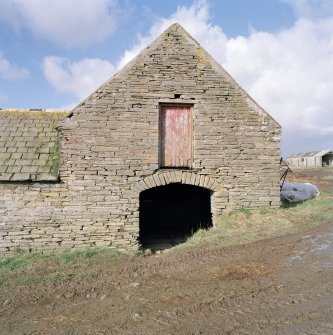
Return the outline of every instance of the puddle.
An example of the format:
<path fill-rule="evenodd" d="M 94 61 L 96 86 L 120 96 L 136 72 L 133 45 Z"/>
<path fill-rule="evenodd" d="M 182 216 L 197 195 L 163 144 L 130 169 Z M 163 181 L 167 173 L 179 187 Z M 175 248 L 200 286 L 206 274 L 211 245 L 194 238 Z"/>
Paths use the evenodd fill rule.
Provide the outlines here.
<path fill-rule="evenodd" d="M 289 260 L 290 262 L 301 261 L 303 260 L 303 256 L 302 256 L 298 254 L 298 255 L 293 256 L 289 258 Z"/>
<path fill-rule="evenodd" d="M 333 253 L 333 227 L 329 227 L 330 233 L 323 235 L 319 234 L 314 236 L 306 235 L 302 237 L 302 240 L 305 240 L 306 246 L 299 250 L 294 253 L 289 259 L 290 264 L 304 263 L 308 258 L 311 258 L 311 265 L 316 268 L 333 267 L 332 259 Z"/>
<path fill-rule="evenodd" d="M 330 244 L 332 243 L 323 243 L 325 244 L 320 244 L 316 246 L 309 251 L 313 252 L 319 252 L 327 250 L 330 248 Z"/>
<path fill-rule="evenodd" d="M 330 233 L 325 236 L 319 235 L 314 239 L 313 246 L 309 252 L 318 253 L 324 252 L 331 253 L 332 256 L 333 254 L 333 233 Z"/>

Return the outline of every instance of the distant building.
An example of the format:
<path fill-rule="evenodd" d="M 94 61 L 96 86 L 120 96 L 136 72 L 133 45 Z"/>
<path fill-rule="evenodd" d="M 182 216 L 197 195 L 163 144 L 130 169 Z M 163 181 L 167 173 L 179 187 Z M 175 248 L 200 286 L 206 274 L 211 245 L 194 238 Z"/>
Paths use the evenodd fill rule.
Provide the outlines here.
<path fill-rule="evenodd" d="M 333 166 L 333 151 L 331 150 L 323 150 L 321 151 L 317 151 L 305 152 L 293 154 L 288 157 L 287 157 L 286 161 L 290 166 L 297 167 L 316 167 Z"/>

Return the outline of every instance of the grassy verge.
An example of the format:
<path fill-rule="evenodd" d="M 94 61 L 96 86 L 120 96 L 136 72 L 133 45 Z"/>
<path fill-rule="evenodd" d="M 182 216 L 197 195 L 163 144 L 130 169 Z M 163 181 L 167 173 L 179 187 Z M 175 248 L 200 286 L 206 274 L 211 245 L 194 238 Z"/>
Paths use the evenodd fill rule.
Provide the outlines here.
<path fill-rule="evenodd" d="M 81 250 L 70 250 L 59 252 L 52 252 L 42 253 L 38 252 L 32 253 L 18 252 L 9 256 L 0 256 L 0 287 L 17 286 L 25 286 L 47 281 L 50 282 L 65 281 L 75 277 L 79 277 L 85 275 L 90 269 L 92 264 L 101 258 L 111 259 L 121 254 L 117 250 L 105 248 L 89 248 Z"/>
<path fill-rule="evenodd" d="M 177 247 L 181 248 L 198 245 L 203 243 L 212 247 L 217 247 L 234 245 L 247 243 L 262 239 L 294 233 L 321 225 L 328 222 L 333 221 L 333 193 L 322 193 L 319 197 L 302 203 L 294 204 L 287 204 L 280 208 L 273 209 L 271 208 L 263 208 L 257 211 L 240 210 L 224 214 L 219 219 L 217 226 L 210 230 L 200 230 L 188 239 L 186 243 Z"/>
<path fill-rule="evenodd" d="M 171 251 L 203 244 L 212 248 L 222 247 L 247 243 L 276 236 L 280 236 L 316 227 L 322 224 L 333 221 L 333 193 L 322 193 L 318 198 L 294 205 L 287 205 L 279 209 L 263 208 L 256 211 L 240 210 L 223 214 L 216 227 L 210 230 L 200 230 L 189 238 L 187 242 L 169 250 Z M 103 271 L 105 264 L 113 260 L 121 254 L 113 249 L 101 248 L 88 248 L 81 250 L 70 250 L 61 252 L 37 253 L 19 253 L 8 256 L 0 256 L 0 287 L 25 286 L 46 282 L 51 283 L 66 281 L 88 275 L 94 275 L 94 271 Z"/>

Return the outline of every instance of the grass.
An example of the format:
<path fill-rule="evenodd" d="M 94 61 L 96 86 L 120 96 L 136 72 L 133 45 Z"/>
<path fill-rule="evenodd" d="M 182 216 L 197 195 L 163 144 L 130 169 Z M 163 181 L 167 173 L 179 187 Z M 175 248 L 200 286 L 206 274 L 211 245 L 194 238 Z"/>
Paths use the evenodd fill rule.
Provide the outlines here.
<path fill-rule="evenodd" d="M 170 250 L 176 250 L 203 244 L 212 248 L 243 244 L 276 236 L 286 235 L 315 227 L 333 220 L 333 193 L 322 193 L 319 197 L 299 204 L 288 204 L 278 209 L 264 208 L 254 211 L 243 209 L 229 212 L 220 216 L 218 224 L 212 229 L 198 231 L 184 243 Z M 83 276 L 93 271 L 92 265 L 102 258 L 111 260 L 120 255 L 118 251 L 108 248 L 85 248 L 59 252 L 37 253 L 27 253 L 21 252 L 8 256 L 0 256 L 0 287 L 25 286 L 46 282 L 55 283 L 61 281 L 66 281 Z"/>
<path fill-rule="evenodd" d="M 47 281 L 53 283 L 60 281 L 67 281 L 74 277 L 79 277 L 90 271 L 91 266 L 96 259 L 102 257 L 110 260 L 120 255 L 120 252 L 109 248 L 88 248 L 81 250 L 68 250 L 60 252 L 50 252 L 44 253 L 36 252 L 32 253 L 18 252 L 9 256 L 0 256 L 0 287 L 17 286 L 24 286 L 41 283 Z"/>
<path fill-rule="evenodd" d="M 276 236 L 280 236 L 306 230 L 333 221 L 333 193 L 322 193 L 319 197 L 302 203 L 285 205 L 281 208 L 264 208 L 254 211 L 244 209 L 227 212 L 220 216 L 218 224 L 211 230 L 199 230 L 183 244 L 177 246 L 168 252 L 171 252 L 190 247 L 202 245 L 216 248 L 243 244 Z M 74 278 L 79 279 L 87 275 L 94 275 L 94 271 L 102 272 L 107 264 L 121 255 L 118 251 L 108 248 L 85 248 L 59 252 L 33 253 L 18 252 L 9 256 L 0 256 L 0 287 L 7 288 L 14 286 L 27 286 L 46 282 L 53 283 L 68 281 Z"/>
<path fill-rule="evenodd" d="M 294 204 L 286 204 L 280 208 L 263 208 L 259 210 L 251 211 L 243 209 L 226 213 L 220 216 L 218 223 L 213 229 L 207 230 L 200 230 L 190 237 L 185 244 L 177 246 L 176 249 L 203 244 L 213 247 L 222 247 L 239 244 L 243 244 L 272 237 L 285 235 L 316 227 L 327 222 L 333 221 L 333 193 L 322 193 L 319 197 L 302 203 Z"/>

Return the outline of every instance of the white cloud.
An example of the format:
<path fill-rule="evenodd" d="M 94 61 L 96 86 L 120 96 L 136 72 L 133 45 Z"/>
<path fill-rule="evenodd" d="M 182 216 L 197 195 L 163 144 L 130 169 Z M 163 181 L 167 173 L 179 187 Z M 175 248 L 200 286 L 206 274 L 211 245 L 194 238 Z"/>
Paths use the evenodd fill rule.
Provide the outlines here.
<path fill-rule="evenodd" d="M 262 106 L 283 126 L 284 142 L 288 137 L 289 148 L 284 144 L 283 151 L 288 152 L 300 150 L 303 142 L 308 144 L 302 150 L 310 149 L 308 138 L 311 138 L 312 148 L 320 148 L 327 143 L 327 139 L 330 134 L 333 138 L 333 112 L 332 103 L 333 81 L 333 15 L 320 18 L 316 14 L 316 21 L 308 18 L 299 18 L 292 27 L 274 34 L 252 30 L 249 36 L 228 39 L 220 27 L 210 23 L 208 5 L 206 1 L 198 1 L 189 7 L 178 7 L 177 11 L 168 18 L 160 18 L 151 28 L 147 36 L 138 36 L 138 43 L 132 48 L 126 51 L 120 61 L 118 66 L 123 66 L 172 23 L 178 22 L 196 38 L 253 97 Z M 323 12 L 330 0 L 322 0 L 316 1 L 286 0 L 299 10 L 299 15 L 313 7 L 314 3 L 319 3 Z"/>
<path fill-rule="evenodd" d="M 99 59 L 83 59 L 77 62 L 71 62 L 66 58 L 52 56 L 44 57 L 43 66 L 44 74 L 49 83 L 59 92 L 69 93 L 80 99 L 84 99 L 105 81 L 110 78 L 114 71 L 114 67 L 110 62 Z"/>
<path fill-rule="evenodd" d="M 14 64 L 11 64 L 0 52 L 0 78 L 5 79 L 26 79 L 29 75 L 29 71 L 23 68 L 18 67 Z"/>
<path fill-rule="evenodd" d="M 333 11 L 332 0 L 280 0 L 283 2 L 287 3 L 292 6 L 297 16 L 301 18 L 309 18 L 313 19 L 333 16 Z"/>
<path fill-rule="evenodd" d="M 0 0 L 0 19 L 18 28 L 24 27 L 31 31 L 34 35 L 56 43 L 61 46 L 69 47 L 76 46 L 84 46 L 101 41 L 112 34 L 116 27 L 115 20 L 116 0 L 48 0 Z"/>
<path fill-rule="evenodd" d="M 138 35 L 138 42 L 130 50 L 126 50 L 118 65 L 118 69 L 122 67 L 132 59 L 143 49 L 173 23 L 179 23 L 209 50 L 212 55 L 218 59 L 225 57 L 227 38 L 220 27 L 209 24 L 209 8 L 205 0 L 198 1 L 195 1 L 192 6 L 188 7 L 183 6 L 179 6 L 176 12 L 172 14 L 169 18 L 159 18 L 151 28 L 146 36 Z"/>
<path fill-rule="evenodd" d="M 316 23 L 306 19 L 299 19 L 292 28 L 283 31 L 274 35 L 269 33 L 253 32 L 249 38 L 239 37 L 228 41 L 227 50 L 227 58 L 224 63 L 225 66 L 263 107 L 268 111 L 286 128 L 308 131 L 312 130 L 322 134 L 333 133 L 333 114 L 331 108 L 331 94 L 333 87 L 333 41 L 331 31 L 333 31 L 333 20 Z"/>

